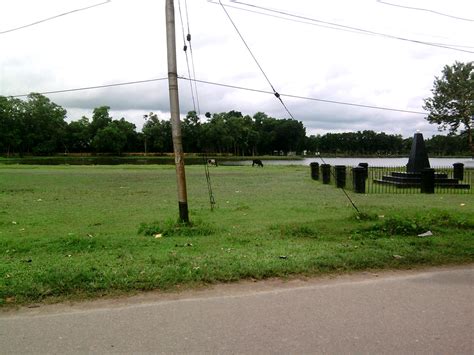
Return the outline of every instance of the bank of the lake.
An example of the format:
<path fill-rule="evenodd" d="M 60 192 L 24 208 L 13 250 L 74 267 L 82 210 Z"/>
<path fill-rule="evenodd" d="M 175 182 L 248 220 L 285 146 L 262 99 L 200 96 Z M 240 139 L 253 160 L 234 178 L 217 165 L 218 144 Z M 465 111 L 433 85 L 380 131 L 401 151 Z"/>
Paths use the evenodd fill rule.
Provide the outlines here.
<path fill-rule="evenodd" d="M 187 155 L 184 162 L 188 165 L 197 165 L 204 164 L 207 158 L 211 158 L 216 159 L 219 165 L 239 166 L 246 165 L 251 165 L 253 159 L 259 159 L 263 161 L 265 165 L 304 165 L 308 166 L 311 162 L 325 163 L 335 165 L 356 166 L 361 162 L 367 163 L 373 167 L 402 167 L 406 165 L 409 157 L 326 157 L 322 156 L 318 157 L 290 156 L 264 156 L 252 157 L 230 156 L 209 156 Z M 81 156 L 56 156 L 48 157 L 0 158 L 0 164 L 43 165 L 120 165 L 124 164 L 135 165 L 167 165 L 174 164 L 174 157 L 170 154 L 161 156 L 93 156 L 89 155 Z M 448 167 L 455 163 L 463 163 L 466 168 L 474 168 L 474 159 L 467 157 L 435 157 L 430 159 L 430 163 L 432 167 Z"/>

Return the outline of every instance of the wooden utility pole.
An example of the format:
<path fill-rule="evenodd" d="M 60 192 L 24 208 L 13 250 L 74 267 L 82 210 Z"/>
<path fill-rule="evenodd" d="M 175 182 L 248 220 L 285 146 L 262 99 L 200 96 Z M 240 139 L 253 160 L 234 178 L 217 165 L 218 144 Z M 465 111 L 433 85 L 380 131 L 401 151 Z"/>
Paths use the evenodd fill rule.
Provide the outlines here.
<path fill-rule="evenodd" d="M 168 67 L 168 76 L 171 118 L 172 130 L 172 134 L 176 171 L 178 192 L 179 218 L 181 222 L 189 223 L 187 196 L 184 161 L 184 156 L 182 142 L 181 128 L 179 104 L 177 72 L 176 49 L 175 27 L 174 0 L 166 0 L 165 10 L 166 14 L 167 55 Z"/>

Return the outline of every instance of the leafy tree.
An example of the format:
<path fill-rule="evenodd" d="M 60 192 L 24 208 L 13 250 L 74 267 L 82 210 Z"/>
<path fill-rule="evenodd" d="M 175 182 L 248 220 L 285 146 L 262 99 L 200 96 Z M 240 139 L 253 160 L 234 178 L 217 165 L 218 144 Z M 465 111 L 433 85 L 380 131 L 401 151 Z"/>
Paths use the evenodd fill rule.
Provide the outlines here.
<path fill-rule="evenodd" d="M 136 126 L 122 118 L 119 120 L 114 120 L 108 123 L 106 127 L 99 129 L 92 140 L 91 145 L 95 152 L 110 153 L 119 155 L 126 151 L 131 152 L 135 150 L 138 144 L 138 136 L 135 130 Z"/>
<path fill-rule="evenodd" d="M 64 134 L 67 123 L 65 122 L 66 110 L 60 106 L 50 101 L 50 99 L 38 93 L 31 93 L 28 97 L 26 102 L 23 102 L 19 119 L 19 135 L 21 140 L 19 148 L 20 154 L 25 153 L 31 153 L 37 155 L 53 154 L 64 149 Z"/>
<path fill-rule="evenodd" d="M 148 145 L 149 147 L 149 142 L 151 142 L 152 136 L 152 126 L 155 122 L 159 123 L 158 116 L 152 112 L 148 114 L 143 115 L 143 117 L 145 121 L 145 123 L 142 128 L 142 136 L 144 147 L 144 152 L 146 156 L 149 150 Z"/>
<path fill-rule="evenodd" d="M 232 143 L 231 152 L 235 155 L 244 155 L 247 150 L 248 146 L 248 140 L 247 142 L 249 126 L 253 123 L 248 121 L 239 113 L 239 115 L 232 116 L 232 115 L 226 117 L 225 122 L 228 129 L 229 135 L 233 138 Z M 236 111 L 232 111 L 230 113 L 232 114 Z"/>
<path fill-rule="evenodd" d="M 147 151 L 164 153 L 173 151 L 172 138 L 171 125 L 170 121 L 161 121 L 156 114 L 151 113 L 148 115 L 146 115 L 146 122 L 144 125 L 142 130 L 144 138 L 144 141 L 147 146 Z"/>
<path fill-rule="evenodd" d="M 96 134 L 100 130 L 105 128 L 109 125 L 108 124 L 112 122 L 112 118 L 109 114 L 110 107 L 108 106 L 99 106 L 101 107 L 94 108 L 93 112 L 92 121 L 90 124 L 90 134 L 93 139 Z"/>
<path fill-rule="evenodd" d="M 8 156 L 17 150 L 21 141 L 19 131 L 19 122 L 22 111 L 23 102 L 19 99 L 0 96 L 0 152 L 4 152 Z"/>
<path fill-rule="evenodd" d="M 262 112 L 257 112 L 253 117 L 255 121 L 255 129 L 259 136 L 259 141 L 257 146 L 257 150 L 258 154 L 273 154 L 273 151 L 276 150 L 275 143 L 275 137 L 276 135 L 275 128 L 277 124 L 277 119 L 268 116 Z"/>
<path fill-rule="evenodd" d="M 71 121 L 66 128 L 65 139 L 66 144 L 68 152 L 85 152 L 89 151 L 91 142 L 90 125 L 89 119 L 84 116 L 79 120 L 75 121 Z"/>
<path fill-rule="evenodd" d="M 305 147 L 308 151 L 310 153 L 314 154 L 320 151 L 321 139 L 321 135 L 317 134 L 319 135 L 311 135 L 305 139 Z"/>
<path fill-rule="evenodd" d="M 447 136 L 443 135 L 436 135 L 430 138 L 425 141 L 426 147 L 429 153 L 432 154 L 441 156 L 452 155 L 457 155 L 464 154 L 468 153 L 467 134 L 462 135 L 449 134 Z"/>
<path fill-rule="evenodd" d="M 201 142 L 202 128 L 199 116 L 197 114 L 195 111 L 189 111 L 182 123 L 181 128 L 182 132 L 183 148 L 185 152 L 197 152 L 201 150 Z"/>
<path fill-rule="evenodd" d="M 460 127 L 465 129 L 468 137 L 468 143 L 474 158 L 474 146 L 472 138 L 472 132 L 474 128 L 474 73 L 473 68 L 474 62 L 463 63 L 459 62 L 455 62 L 452 66 L 446 65 L 443 70 L 441 78 L 435 77 L 434 86 L 432 90 L 433 96 L 424 100 L 425 105 L 422 107 L 430 113 L 426 119 L 431 123 L 438 124 L 440 130 L 448 130 L 453 133 L 457 131 Z"/>
<path fill-rule="evenodd" d="M 277 122 L 275 129 L 275 138 L 274 145 L 276 149 L 287 153 L 291 151 L 294 152 L 301 152 L 303 149 L 303 145 L 306 136 L 306 132 L 302 122 L 292 119 L 284 119 L 275 121 Z"/>
<path fill-rule="evenodd" d="M 14 98 L 0 97 L 0 152 L 8 155 L 17 153 L 52 154 L 65 150 L 67 152 L 89 152 L 119 154 L 141 150 L 164 153 L 173 151 L 170 121 L 161 120 L 154 114 L 145 115 L 145 123 L 141 133 L 137 133 L 135 125 L 122 118 L 116 121 L 109 116 L 109 106 L 102 106 L 94 109 L 92 121 L 85 117 L 67 124 L 64 120 L 66 111 L 40 94 L 30 94 L 26 101 Z M 232 111 L 212 114 L 206 112 L 207 122 L 202 123 L 194 111 L 189 111 L 183 122 L 182 130 L 184 139 L 185 150 L 189 152 L 214 152 L 241 155 L 271 154 L 275 152 L 304 151 L 345 154 L 395 154 L 406 153 L 410 150 L 412 138 L 403 139 L 400 135 L 389 135 L 368 130 L 355 132 L 335 133 L 306 137 L 305 128 L 301 122 L 294 120 L 273 118 L 260 111 L 253 116 L 243 116 L 240 111 Z M 464 153 L 463 143 L 467 148 L 468 134 L 467 130 L 458 135 L 452 133 L 447 136 L 435 136 L 426 142 L 428 148 L 433 154 L 451 155 Z"/>
<path fill-rule="evenodd" d="M 121 131 L 117 124 L 111 123 L 106 127 L 99 130 L 94 137 L 91 143 L 92 148 L 97 152 L 108 153 L 120 155 L 123 151 L 127 143 L 126 139 L 126 135 Z"/>
<path fill-rule="evenodd" d="M 111 122 L 111 125 L 115 126 L 125 137 L 126 142 L 124 148 L 123 146 L 123 151 L 129 152 L 133 152 L 141 149 L 137 146 L 139 145 L 139 139 L 138 135 L 136 131 L 136 125 L 125 120 L 125 118 L 121 118 L 120 120 L 115 120 Z"/>
<path fill-rule="evenodd" d="M 320 136 L 311 136 L 306 139 L 306 149 L 313 152 L 317 151 L 333 153 L 348 154 L 399 154 L 405 151 L 403 138 L 399 135 L 388 135 L 384 133 L 379 133 L 369 130 L 364 131 L 340 133 L 330 133 Z M 411 139 L 408 146 L 408 151 L 410 150 L 411 144 Z"/>
<path fill-rule="evenodd" d="M 227 153 L 231 151 L 233 146 L 234 138 L 230 135 L 229 128 L 226 124 L 225 113 L 215 113 L 209 121 L 205 126 L 203 130 L 203 144 L 204 150 L 209 152 L 212 151 L 220 153 Z"/>

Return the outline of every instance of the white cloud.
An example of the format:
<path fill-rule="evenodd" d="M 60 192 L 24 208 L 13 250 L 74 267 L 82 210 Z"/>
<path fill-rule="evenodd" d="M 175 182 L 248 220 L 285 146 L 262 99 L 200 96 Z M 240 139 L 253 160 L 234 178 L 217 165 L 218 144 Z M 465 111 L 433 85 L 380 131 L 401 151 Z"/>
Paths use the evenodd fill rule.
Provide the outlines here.
<path fill-rule="evenodd" d="M 227 9 L 276 90 L 281 93 L 414 111 L 422 111 L 423 98 L 428 97 L 435 76 L 440 75 L 443 65 L 472 60 L 471 54 L 375 36 L 367 36 L 284 20 L 240 10 Z M 164 1 L 148 0 L 114 0 L 107 4 L 65 16 L 14 32 L 0 34 L 0 95 L 11 95 L 97 85 L 162 77 L 167 76 Z M 329 2 L 313 1 L 245 0 L 257 5 L 299 14 L 304 16 L 409 38 L 473 46 L 471 24 L 422 12 L 386 6 L 371 0 L 336 0 Z M 264 90 L 272 90 L 220 7 L 205 0 L 188 1 L 196 77 L 203 80 Z M 303 121 L 309 134 L 370 129 L 409 136 L 418 128 L 427 136 L 437 132 L 436 127 L 428 124 L 422 115 L 368 109 L 297 99 L 283 98 L 296 119 Z M 169 107 L 167 81 L 50 95 L 51 99 L 67 109 L 69 120 L 92 115 L 93 107 L 109 105 L 115 118 L 123 117 L 141 127 L 143 114 L 153 111 L 161 113 L 161 118 L 168 118 Z M 202 113 L 236 110 L 251 115 L 261 110 L 274 117 L 289 117 L 273 95 L 242 91 L 199 83 L 199 102 Z M 43 0 L 16 0 L 4 5 L 0 14 L 0 32 L 77 8 L 97 4 L 92 0 Z M 456 0 L 454 7 L 452 2 L 419 0 L 417 6 L 458 15 L 474 13 L 474 4 L 469 0 Z M 185 57 L 182 50 L 181 21 L 176 7 L 176 21 L 179 75 L 188 76 Z M 188 81 L 179 80 L 182 115 L 193 108 Z M 244 7 L 235 3 L 224 0 L 225 4 Z M 411 4 L 400 0 L 400 4 Z"/>

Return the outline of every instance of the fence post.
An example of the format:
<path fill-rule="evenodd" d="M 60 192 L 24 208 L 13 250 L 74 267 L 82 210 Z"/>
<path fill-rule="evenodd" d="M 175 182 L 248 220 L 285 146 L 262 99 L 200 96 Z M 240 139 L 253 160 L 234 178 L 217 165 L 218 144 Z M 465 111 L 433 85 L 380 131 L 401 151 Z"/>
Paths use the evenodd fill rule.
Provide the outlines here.
<path fill-rule="evenodd" d="M 458 180 L 461 181 L 464 179 L 464 164 L 462 163 L 454 163 L 453 166 L 453 178 Z"/>
<path fill-rule="evenodd" d="M 321 167 L 322 176 L 323 184 L 329 184 L 330 182 L 330 173 L 331 165 L 329 164 L 322 164 Z"/>
<path fill-rule="evenodd" d="M 319 180 L 319 163 L 315 162 L 311 162 L 313 163 L 310 163 L 311 174 L 311 178 L 314 180 Z"/>
<path fill-rule="evenodd" d="M 425 193 L 429 194 L 434 193 L 435 181 L 435 172 L 433 168 L 426 168 L 422 170 L 421 175 L 421 193 Z"/>
<path fill-rule="evenodd" d="M 339 188 L 345 188 L 346 182 L 346 166 L 342 165 L 336 165 L 335 167 L 336 183 L 336 187 Z"/>
<path fill-rule="evenodd" d="M 365 193 L 365 179 L 366 181 L 365 174 L 365 168 L 361 166 L 357 166 L 357 167 L 352 168 L 353 176 L 353 182 L 354 192 L 357 193 Z"/>

